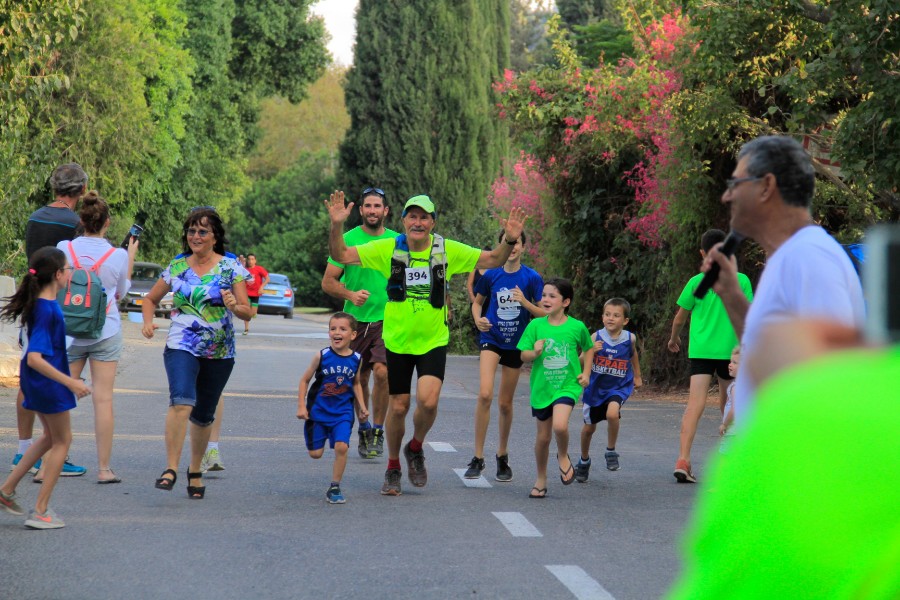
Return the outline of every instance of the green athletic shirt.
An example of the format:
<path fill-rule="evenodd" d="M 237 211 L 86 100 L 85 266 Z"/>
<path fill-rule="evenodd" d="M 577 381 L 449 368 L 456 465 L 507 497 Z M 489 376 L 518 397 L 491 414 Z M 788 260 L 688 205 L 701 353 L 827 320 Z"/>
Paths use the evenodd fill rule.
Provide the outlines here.
<path fill-rule="evenodd" d="M 536 409 L 545 408 L 560 398 L 571 398 L 578 402 L 583 393 L 583 389 L 576 379 L 583 371 L 579 358 L 580 353 L 591 348 L 593 344 L 590 333 L 584 323 L 570 316 L 561 325 L 551 325 L 547 316 L 531 320 L 523 333 L 517 346 L 522 351 L 533 350 L 536 340 L 545 339 L 543 351 L 533 363 L 530 379 L 531 392 L 530 397 L 531 406 Z"/>
<path fill-rule="evenodd" d="M 344 302 L 344 311 L 352 315 L 360 322 L 375 322 L 384 320 L 384 308 L 387 301 L 387 279 L 381 273 L 354 265 L 345 266 L 335 261 L 330 256 L 327 262 L 344 270 L 341 280 L 349 291 L 367 290 L 371 294 L 363 306 L 357 306 L 348 300 Z M 390 229 L 385 229 L 384 233 L 378 236 L 369 235 L 361 226 L 357 226 L 344 234 L 343 239 L 347 246 L 358 246 L 379 239 L 395 238 L 398 234 Z"/>
<path fill-rule="evenodd" d="M 449 343 L 449 330 L 445 320 L 445 309 L 435 309 L 428 300 L 429 285 L 408 287 L 406 300 L 402 302 L 387 301 L 384 311 L 383 340 L 387 349 L 395 353 L 420 355 Z M 395 239 L 381 239 L 357 247 L 363 268 L 376 270 L 384 279 L 390 275 L 390 263 L 395 245 Z M 445 248 L 447 259 L 447 279 L 454 274 L 468 272 L 474 270 L 482 250 L 445 238 Z M 410 268 L 427 268 L 429 264 L 430 249 L 410 253 Z"/>
<path fill-rule="evenodd" d="M 711 289 L 701 301 L 693 295 L 703 276 L 703 272 L 691 278 L 687 283 L 677 301 L 678 306 L 691 312 L 689 330 L 689 358 L 704 359 L 730 359 L 733 350 L 739 341 L 722 302 L 718 295 Z M 737 273 L 738 282 L 748 301 L 752 301 L 753 293 L 749 278 L 742 273 Z"/>
<path fill-rule="evenodd" d="M 669 595 L 670 600 L 698 600 L 778 598 L 791 599 L 851 599 L 884 600 L 900 598 L 900 406 L 900 346 L 884 351 L 859 350 L 836 353 L 785 371 L 764 384 L 748 418 L 700 488 L 696 510 L 686 537 L 685 571 Z"/>

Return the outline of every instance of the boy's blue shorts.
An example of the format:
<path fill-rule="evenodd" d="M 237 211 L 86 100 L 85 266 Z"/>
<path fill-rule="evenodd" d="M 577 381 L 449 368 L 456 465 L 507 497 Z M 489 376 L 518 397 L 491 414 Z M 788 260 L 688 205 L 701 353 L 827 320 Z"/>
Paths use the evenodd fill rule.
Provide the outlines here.
<path fill-rule="evenodd" d="M 326 440 L 330 442 L 330 448 L 334 448 L 336 442 L 343 442 L 349 445 L 353 424 L 353 420 L 342 421 L 331 423 L 324 423 L 311 420 L 306 420 L 304 427 L 304 434 L 307 450 L 316 450 L 324 448 Z"/>

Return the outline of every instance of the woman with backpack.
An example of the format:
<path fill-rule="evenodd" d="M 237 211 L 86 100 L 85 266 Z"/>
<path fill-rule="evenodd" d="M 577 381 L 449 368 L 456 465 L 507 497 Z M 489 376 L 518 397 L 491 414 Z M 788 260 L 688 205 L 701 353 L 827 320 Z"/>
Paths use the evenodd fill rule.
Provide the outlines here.
<path fill-rule="evenodd" d="M 113 391 L 118 361 L 123 349 L 120 314 L 116 302 L 127 293 L 130 287 L 130 279 L 138 246 L 137 237 L 129 237 L 128 250 L 113 247 L 105 237 L 111 223 L 108 204 L 94 191 L 90 191 L 82 199 L 80 217 L 85 233 L 71 241 L 58 242 L 57 247 L 64 252 L 69 263 L 73 268 L 73 276 L 68 288 L 63 290 L 72 302 L 73 286 L 77 285 L 79 271 L 93 272 L 98 276 L 106 295 L 106 305 L 96 309 L 103 311 L 105 318 L 101 316 L 102 328 L 80 334 L 87 337 L 75 337 L 68 351 L 69 366 L 73 377 L 80 377 L 88 360 L 90 365 L 98 463 L 98 484 L 108 484 L 121 482 L 110 466 L 114 427 Z"/>

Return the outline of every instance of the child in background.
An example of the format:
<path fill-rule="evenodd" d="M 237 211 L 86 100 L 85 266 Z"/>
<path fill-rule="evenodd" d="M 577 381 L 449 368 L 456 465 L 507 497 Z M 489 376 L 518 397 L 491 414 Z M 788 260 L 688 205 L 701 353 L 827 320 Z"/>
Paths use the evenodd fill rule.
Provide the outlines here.
<path fill-rule="evenodd" d="M 591 368 L 590 381 L 582 399 L 584 423 L 581 434 L 581 457 L 575 468 L 575 479 L 582 483 L 587 482 L 591 463 L 589 452 L 592 437 L 600 421 L 608 420 L 608 440 L 605 455 L 607 470 L 614 471 L 619 469 L 619 456 L 615 449 L 619 428 L 620 409 L 636 388 L 642 386 L 636 336 L 623 328 L 629 323 L 630 304 L 622 298 L 612 298 L 605 303 L 603 318 L 604 328 L 595 332 L 593 348 L 595 352 Z"/>
<path fill-rule="evenodd" d="M 11 322 L 20 317 L 28 338 L 26 350 L 20 365 L 21 388 L 24 394 L 24 408 L 36 412 L 43 426 L 43 435 L 30 446 L 0 488 L 0 507 L 14 515 L 25 514 L 16 501 L 15 489 L 21 480 L 42 456 L 43 481 L 39 490 L 34 509 L 25 523 L 26 527 L 34 529 L 53 529 L 65 527 L 65 523 L 49 507 L 49 501 L 65 461 L 72 438 L 69 410 L 76 406 L 76 399 L 90 395 L 90 389 L 81 379 L 70 377 L 66 346 L 64 317 L 56 300 L 58 292 L 69 281 L 70 271 L 65 254 L 55 247 L 44 247 L 35 252 L 29 262 L 29 269 L 17 290 L 0 313 L 0 318 Z"/>
<path fill-rule="evenodd" d="M 735 381 L 739 367 L 741 351 L 740 346 L 736 346 L 732 351 L 731 358 L 728 368 L 729 375 L 733 378 L 728 386 L 726 394 L 727 396 L 726 403 L 724 407 L 722 422 L 719 429 L 720 436 L 734 435 L 728 433 L 733 422 L 734 418 L 734 411 L 733 402 Z M 724 451 L 726 444 L 724 438 L 719 450 Z"/>
<path fill-rule="evenodd" d="M 574 467 L 568 455 L 568 421 L 573 408 L 589 381 L 594 352 L 590 334 L 584 323 L 567 315 L 574 293 L 572 284 L 568 280 L 558 278 L 547 281 L 544 287 L 540 306 L 547 312 L 547 316 L 531 320 L 517 345 L 523 361 L 534 362 L 530 378 L 532 415 L 537 419 L 537 431 L 535 445 L 537 472 L 536 482 L 529 495 L 530 498 L 545 498 L 547 493 L 547 467 L 551 437 L 555 435 L 557 446 L 557 458 L 562 483 L 567 486 L 575 480 Z M 578 361 L 583 352 L 583 365 Z"/>
<path fill-rule="evenodd" d="M 354 421 L 354 400 L 358 409 L 359 419 L 367 419 L 368 413 L 363 397 L 361 385 L 357 378 L 361 360 L 360 354 L 350 350 L 350 343 L 356 336 L 356 318 L 347 313 L 337 312 L 329 320 L 329 330 L 330 346 L 321 350 L 313 359 L 309 367 L 303 375 L 299 386 L 297 419 L 305 420 L 304 435 L 309 455 L 315 459 L 322 458 L 327 439 L 335 453 L 332 481 L 326 493 L 326 500 L 332 504 L 342 504 L 346 501 L 339 487 L 346 466 L 350 437 Z"/>

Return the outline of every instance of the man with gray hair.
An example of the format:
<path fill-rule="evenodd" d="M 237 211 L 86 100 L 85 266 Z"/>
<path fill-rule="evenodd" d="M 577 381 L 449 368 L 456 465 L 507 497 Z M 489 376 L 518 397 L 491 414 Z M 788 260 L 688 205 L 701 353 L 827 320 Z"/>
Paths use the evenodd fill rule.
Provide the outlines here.
<path fill-rule="evenodd" d="M 88 176 L 79 164 L 67 163 L 56 168 L 48 181 L 56 198 L 49 204 L 38 209 L 31 214 L 26 225 L 25 240 L 26 257 L 30 258 L 35 251 L 46 246 L 56 246 L 58 242 L 74 239 L 81 217 L 74 211 L 79 200 L 87 191 Z M 11 466 L 15 467 L 32 442 L 35 413 L 26 409 L 22 405 L 24 397 L 20 389 L 17 398 L 17 422 L 19 438 L 18 449 Z M 86 471 L 84 467 L 71 464 L 67 457 L 60 476 L 77 476 L 84 475 Z M 41 464 L 39 460 L 31 472 L 37 474 Z"/>
<path fill-rule="evenodd" d="M 735 422 L 740 425 L 750 409 L 759 381 L 755 381 L 746 361 L 765 349 L 760 347 L 760 333 L 768 326 L 800 317 L 825 319 L 859 329 L 863 326 L 865 308 L 860 280 L 846 252 L 824 229 L 813 222 L 810 206 L 814 195 L 815 175 L 811 158 L 797 141 L 787 136 L 763 136 L 742 146 L 732 178 L 728 180 L 721 201 L 731 207 L 731 230 L 758 242 L 768 257 L 751 304 L 738 284 L 736 261 L 720 252 L 718 246 L 710 251 L 704 263 L 705 272 L 714 260 L 721 268 L 717 283 L 712 287 L 721 298 L 734 328 L 740 339 L 745 365 L 738 373 L 735 386 Z"/>

